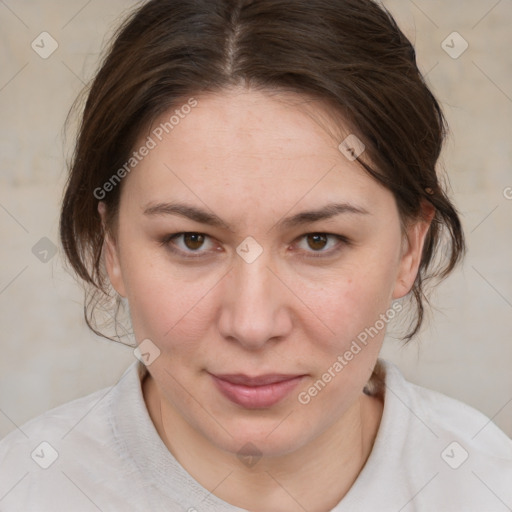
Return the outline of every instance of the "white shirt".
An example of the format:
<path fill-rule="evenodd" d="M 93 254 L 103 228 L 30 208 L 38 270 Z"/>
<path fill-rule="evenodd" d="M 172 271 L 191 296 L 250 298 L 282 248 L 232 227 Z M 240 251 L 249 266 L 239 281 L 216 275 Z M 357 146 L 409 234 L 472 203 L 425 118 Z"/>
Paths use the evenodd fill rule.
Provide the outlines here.
<path fill-rule="evenodd" d="M 33 419 L 0 441 L 0 512 L 62 511 L 81 512 L 114 511 L 247 512 L 220 499 L 199 484 L 176 460 L 159 437 L 147 410 L 142 393 L 141 380 L 147 369 L 137 360 L 125 372 L 117 384 L 57 407 Z M 485 416 L 467 405 L 438 393 L 407 382 L 394 364 L 379 359 L 380 377 L 386 383 L 381 389 L 384 401 L 383 415 L 371 454 L 357 479 L 347 494 L 331 512 L 444 512 L 504 512 L 512 510 L 512 441 Z"/>

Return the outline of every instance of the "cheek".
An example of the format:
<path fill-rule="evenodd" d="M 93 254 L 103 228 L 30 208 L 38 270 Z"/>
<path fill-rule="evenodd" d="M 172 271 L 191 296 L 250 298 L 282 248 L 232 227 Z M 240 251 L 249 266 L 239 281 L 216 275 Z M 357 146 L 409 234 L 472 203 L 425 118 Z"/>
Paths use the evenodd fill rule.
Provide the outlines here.
<path fill-rule="evenodd" d="M 315 290 L 311 289 L 305 302 L 312 305 L 317 315 L 330 329 L 329 335 L 323 337 L 325 345 L 335 350 L 340 350 L 344 348 L 361 333 L 372 327 L 389 308 L 394 287 L 394 277 L 396 270 L 396 260 L 395 251 L 391 251 L 387 254 L 369 250 L 366 254 L 361 253 L 356 261 L 334 273 Z M 382 328 L 379 322 L 378 327 Z"/>
<path fill-rule="evenodd" d="M 125 255 L 123 262 L 123 270 L 130 308 L 130 313 L 135 336 L 138 341 L 147 338 L 162 346 L 172 341 L 175 345 L 178 341 L 192 348 L 195 340 L 199 341 L 212 321 L 212 291 L 219 278 L 216 273 L 202 273 L 193 278 L 194 273 L 180 271 L 179 267 L 163 262 L 162 258 L 146 257 L 134 251 Z"/>
<path fill-rule="evenodd" d="M 315 298 L 311 295 L 319 315 L 334 332 L 322 337 L 309 333 L 310 339 L 315 341 L 312 345 L 313 376 L 299 391 L 297 400 L 303 410 L 308 412 L 308 418 L 322 418 L 326 409 L 330 411 L 330 417 L 338 417 L 346 411 L 348 405 L 354 402 L 371 376 L 374 365 L 380 351 L 388 323 L 394 319 L 398 312 L 390 307 L 395 259 L 391 250 L 387 258 L 381 251 L 380 258 L 368 257 L 345 269 L 344 277 L 332 282 L 329 294 L 320 299 L 320 294 Z M 329 423 L 331 419 L 326 418 L 324 422 Z"/>

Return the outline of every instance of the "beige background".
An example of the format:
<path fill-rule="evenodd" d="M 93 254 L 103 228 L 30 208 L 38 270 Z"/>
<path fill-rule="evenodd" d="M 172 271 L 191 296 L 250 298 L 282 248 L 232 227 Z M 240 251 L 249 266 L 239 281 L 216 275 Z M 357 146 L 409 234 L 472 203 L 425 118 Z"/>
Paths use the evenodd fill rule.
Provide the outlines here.
<path fill-rule="evenodd" d="M 94 71 L 102 45 L 123 13 L 136 3 L 118 0 L 108 2 L 49 0 L 44 2 L 0 0 L 0 167 L 0 229 L 2 234 L 0 278 L 0 324 L 2 329 L 0 359 L 0 437 L 45 410 L 115 382 L 134 357 L 130 349 L 94 336 L 88 331 L 82 317 L 82 292 L 71 276 L 64 271 L 60 251 L 45 264 L 31 250 L 45 236 L 58 246 L 58 212 L 66 173 L 64 160 L 71 144 L 64 145 L 63 124 L 72 101 Z M 434 301 L 437 309 L 419 338 L 404 348 L 397 340 L 387 340 L 382 354 L 396 363 L 410 380 L 463 400 L 486 414 L 512 436 L 512 232 L 512 172 L 511 168 L 512 66 L 512 0 L 390 0 L 384 2 L 416 46 L 419 65 L 443 105 L 452 131 L 444 156 L 444 165 L 449 173 L 455 202 L 461 212 L 470 250 L 464 265 L 439 288 Z M 470 46 L 458 59 L 451 58 L 442 47 L 442 42 L 456 30 Z M 30 45 L 43 30 L 56 40 L 58 49 L 46 59 L 41 58 Z M 447 42 L 452 53 L 461 48 L 462 41 L 451 35 Z"/>

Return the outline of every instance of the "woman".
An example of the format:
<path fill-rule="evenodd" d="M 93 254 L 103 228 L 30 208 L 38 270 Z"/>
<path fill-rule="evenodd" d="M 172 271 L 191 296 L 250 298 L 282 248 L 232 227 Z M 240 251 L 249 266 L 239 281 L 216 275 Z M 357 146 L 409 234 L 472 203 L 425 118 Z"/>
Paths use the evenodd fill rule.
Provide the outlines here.
<path fill-rule="evenodd" d="M 445 134 L 444 115 L 417 69 L 414 49 L 387 12 L 372 0 L 218 0 L 200 1 L 153 0 L 140 7 L 120 28 L 88 94 L 61 212 L 61 240 L 71 266 L 96 295 L 87 301 L 86 319 L 95 332 L 93 305 L 110 297 L 128 305 L 138 358 L 116 385 L 61 406 L 29 422 L 0 442 L 1 510 L 84 510 L 293 511 L 504 510 L 512 508 L 512 441 L 481 413 L 459 402 L 407 382 L 396 367 L 378 357 L 387 325 L 396 317 L 402 317 L 410 299 L 418 310 L 404 338 L 410 341 L 422 323 L 425 280 L 449 275 L 464 253 L 464 238 L 457 213 L 439 182 L 435 169 Z M 447 261 L 439 261 L 439 247 L 448 243 Z"/>

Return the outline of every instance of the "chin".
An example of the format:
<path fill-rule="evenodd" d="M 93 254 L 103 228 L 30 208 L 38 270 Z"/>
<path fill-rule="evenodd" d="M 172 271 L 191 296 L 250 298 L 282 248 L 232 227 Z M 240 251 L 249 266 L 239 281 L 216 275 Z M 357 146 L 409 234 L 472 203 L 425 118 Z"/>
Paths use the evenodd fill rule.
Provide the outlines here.
<path fill-rule="evenodd" d="M 290 453 L 302 447 L 310 441 L 312 436 L 308 429 L 311 425 L 290 424 L 289 419 L 283 420 L 290 413 L 288 412 L 276 418 L 276 416 L 264 418 L 245 418 L 241 420 L 232 417 L 231 421 L 222 423 L 231 436 L 223 429 L 219 428 L 204 434 L 212 444 L 216 445 L 221 449 L 236 455 L 240 458 L 247 456 L 254 456 L 279 457 Z"/>

